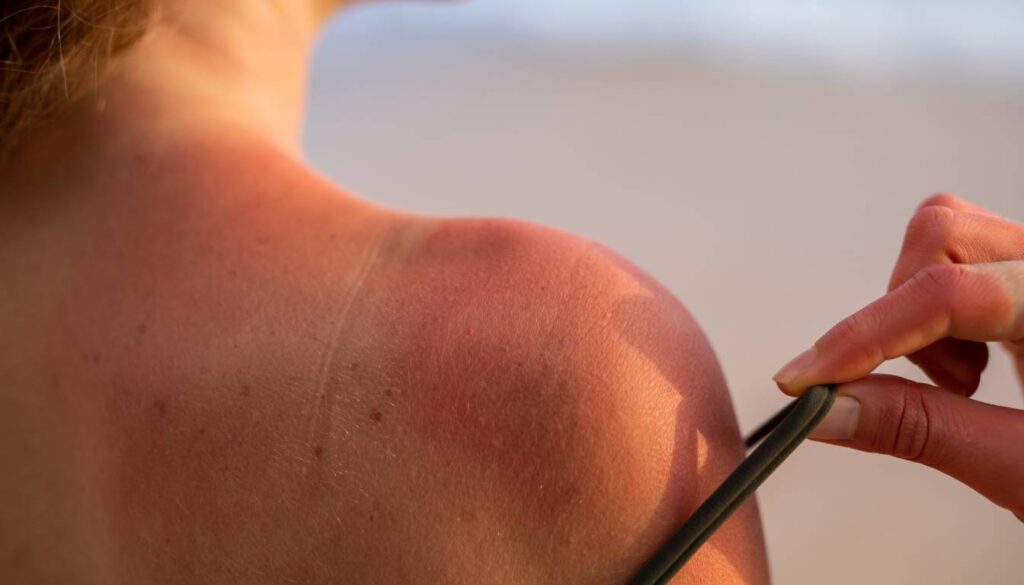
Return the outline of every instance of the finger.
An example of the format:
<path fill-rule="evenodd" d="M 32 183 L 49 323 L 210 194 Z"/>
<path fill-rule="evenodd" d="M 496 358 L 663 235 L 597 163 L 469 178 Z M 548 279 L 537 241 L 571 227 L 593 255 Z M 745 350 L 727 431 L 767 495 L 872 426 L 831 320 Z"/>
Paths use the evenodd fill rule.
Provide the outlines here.
<path fill-rule="evenodd" d="M 935 206 L 946 207 L 958 211 L 983 215 L 998 217 L 995 213 L 985 208 L 960 198 L 948 192 L 939 192 L 925 199 L 918 207 L 919 210 L 926 207 Z"/>
<path fill-rule="evenodd" d="M 924 201 L 908 224 L 901 252 L 890 279 L 888 291 L 894 290 L 912 276 L 929 265 L 962 263 L 971 264 L 1024 258 L 1024 227 L 998 217 L 990 211 L 947 194 L 938 194 Z M 946 389 L 969 396 L 976 391 L 982 371 L 987 363 L 988 350 L 983 344 L 945 338 L 907 357 L 921 368 L 933 382 Z"/>
<path fill-rule="evenodd" d="M 945 338 L 908 355 L 908 359 L 917 366 L 937 385 L 944 389 L 969 397 L 977 391 L 984 370 L 988 363 L 989 355 L 988 347 L 985 343 L 949 338 Z"/>
<path fill-rule="evenodd" d="M 1024 226 L 995 216 L 955 210 L 946 206 L 933 205 L 921 208 L 911 219 L 907 226 L 900 254 L 889 281 L 888 290 L 892 291 L 925 267 L 935 264 L 975 264 L 1024 259 Z"/>
<path fill-rule="evenodd" d="M 887 454 L 928 465 L 965 483 L 995 503 L 1010 510 L 1024 522 L 1024 448 L 1024 412 L 974 401 L 930 386 L 891 376 L 871 376 L 839 387 L 837 399 L 831 410 L 810 436 L 814 439 L 866 451 Z"/>
<path fill-rule="evenodd" d="M 926 268 L 895 290 L 840 322 L 815 343 L 814 347 L 796 358 L 776 374 L 775 379 L 784 391 L 795 393 L 814 384 L 848 382 L 864 377 L 885 360 L 910 354 L 946 337 L 975 341 L 1009 341 L 1024 337 L 1024 261 L 975 265 L 937 265 Z"/>

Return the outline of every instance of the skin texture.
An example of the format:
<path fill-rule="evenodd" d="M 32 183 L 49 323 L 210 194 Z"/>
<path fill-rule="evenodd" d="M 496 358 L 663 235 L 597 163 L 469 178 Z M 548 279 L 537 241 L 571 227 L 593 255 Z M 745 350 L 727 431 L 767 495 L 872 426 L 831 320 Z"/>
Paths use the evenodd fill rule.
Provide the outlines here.
<path fill-rule="evenodd" d="M 783 390 L 794 394 L 815 383 L 850 382 L 839 388 L 837 403 L 812 438 L 871 452 L 887 454 L 929 465 L 959 480 L 1024 521 L 1024 452 L 1019 448 L 1024 440 L 1024 412 L 971 400 L 989 358 L 987 342 L 1001 342 L 1010 353 L 1024 382 L 1024 226 L 948 194 L 937 194 L 924 201 L 908 225 L 905 240 L 886 295 L 836 325 L 815 343 L 815 347 L 787 366 L 775 377 Z M 892 376 L 866 376 L 885 360 L 906 356 L 929 376 L 935 385 L 920 384 Z"/>
<path fill-rule="evenodd" d="M 140 196 L 130 184 L 96 215 L 68 197 L 69 210 L 54 211 L 55 200 L 39 197 L 5 208 L 5 310 L 4 378 L 15 380 L 4 395 L 4 477 L 15 477 L 5 496 L 4 567 L 19 577 L 47 567 L 104 582 L 473 582 L 483 571 L 496 583 L 541 582 L 621 583 L 743 456 L 728 397 L 712 352 L 687 312 L 655 283 L 598 245 L 545 229 L 510 221 L 427 219 L 385 212 L 346 200 L 296 169 L 274 168 L 252 181 L 227 181 L 260 154 L 192 152 L 160 157 L 179 171 L 169 183 L 162 169 L 140 160 L 135 173 L 159 193 Z M 756 513 L 751 505 L 728 524 L 693 563 L 689 576 L 721 574 L 721 582 L 762 582 L 765 568 Z M 47 561 L 52 549 L 68 557 L 66 564 Z M 196 174 L 210 187 L 180 185 Z"/>
<path fill-rule="evenodd" d="M 509 220 L 428 218 L 383 209 L 323 181 L 297 157 L 287 104 L 295 89 L 278 92 L 294 72 L 246 77 L 232 47 L 300 58 L 305 41 L 274 47 L 264 34 L 274 20 L 254 9 L 241 20 L 262 43 L 242 43 L 234 27 L 215 59 L 187 60 L 215 39 L 219 14 L 230 16 L 233 3 L 218 4 L 185 35 L 158 28 L 97 94 L 27 140 L 0 177 L 0 464 L 0 582 L 15 583 L 624 583 L 744 455 L 720 368 L 701 331 L 683 306 L 653 280 L 602 246 L 553 230 Z M 724 526 L 674 582 L 764 584 L 768 579 L 757 509 L 751 501 Z M 55 173 L 53 149 L 63 153 Z"/>

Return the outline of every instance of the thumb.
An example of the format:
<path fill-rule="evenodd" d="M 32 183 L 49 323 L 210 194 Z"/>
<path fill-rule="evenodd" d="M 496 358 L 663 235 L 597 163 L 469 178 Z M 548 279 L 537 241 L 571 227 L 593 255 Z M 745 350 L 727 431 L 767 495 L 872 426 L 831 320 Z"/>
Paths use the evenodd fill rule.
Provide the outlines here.
<path fill-rule="evenodd" d="M 983 403 L 935 387 L 892 376 L 875 375 L 839 386 L 836 401 L 829 413 L 809 436 L 813 439 L 865 451 L 891 455 L 930 466 L 963 482 L 995 503 L 1012 511 L 1024 522 L 1024 412 Z"/>

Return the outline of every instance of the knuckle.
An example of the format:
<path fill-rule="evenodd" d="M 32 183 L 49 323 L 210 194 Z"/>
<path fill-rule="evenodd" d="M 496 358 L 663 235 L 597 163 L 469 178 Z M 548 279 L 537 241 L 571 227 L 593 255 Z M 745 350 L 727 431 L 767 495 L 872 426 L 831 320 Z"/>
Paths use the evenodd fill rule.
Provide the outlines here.
<path fill-rule="evenodd" d="M 928 297 L 943 299 L 951 297 L 961 285 L 965 275 L 963 266 L 955 264 L 930 265 L 914 275 L 909 284 L 920 291 Z"/>
<path fill-rule="evenodd" d="M 912 249 L 943 248 L 954 239 L 957 221 L 957 212 L 952 208 L 941 206 L 927 206 L 919 209 L 911 218 L 907 225 L 904 244 L 905 248 Z"/>
<path fill-rule="evenodd" d="M 931 418 L 930 413 L 920 392 L 909 390 L 904 392 L 902 405 L 892 438 L 891 454 L 910 461 L 924 462 L 929 446 L 930 435 L 934 422 Z"/>
<path fill-rule="evenodd" d="M 970 288 L 966 287 L 966 295 L 971 299 L 970 309 L 967 313 L 969 319 L 977 329 L 988 332 L 993 340 L 1004 340 L 1015 341 L 1020 339 L 1020 334 L 1024 329 L 1024 297 L 1021 293 L 1021 284 L 1024 280 L 1007 269 L 1011 264 L 1002 263 L 998 264 L 971 268 L 972 279 Z"/>
<path fill-rule="evenodd" d="M 950 193 L 946 192 L 938 192 L 924 199 L 919 206 L 919 209 L 930 207 L 958 208 L 964 203 L 961 199 Z"/>
<path fill-rule="evenodd" d="M 951 458 L 947 447 L 959 437 L 966 437 L 967 428 L 963 421 L 941 401 L 929 396 L 930 389 L 908 388 L 904 391 L 902 404 L 892 436 L 890 451 L 896 457 L 934 467 L 941 467 Z"/>

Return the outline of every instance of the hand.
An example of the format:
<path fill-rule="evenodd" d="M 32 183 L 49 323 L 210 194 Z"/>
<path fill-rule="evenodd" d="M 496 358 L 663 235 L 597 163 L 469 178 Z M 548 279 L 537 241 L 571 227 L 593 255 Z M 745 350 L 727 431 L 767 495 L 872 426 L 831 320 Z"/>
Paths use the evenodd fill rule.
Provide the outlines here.
<path fill-rule="evenodd" d="M 782 390 L 794 395 L 815 384 L 840 383 L 837 402 L 810 438 L 872 452 L 884 453 L 927 464 L 963 482 L 1024 521 L 1024 411 L 985 404 L 971 399 L 989 358 L 986 342 L 1001 342 L 1012 353 L 1024 382 L 1024 226 L 1001 218 L 988 211 L 948 195 L 937 195 L 925 201 L 909 223 L 900 257 L 893 272 L 887 294 L 834 326 L 808 350 L 786 365 L 774 378 Z M 885 360 L 905 356 L 920 367 L 936 385 L 921 384 L 893 376 L 868 375 Z"/>

